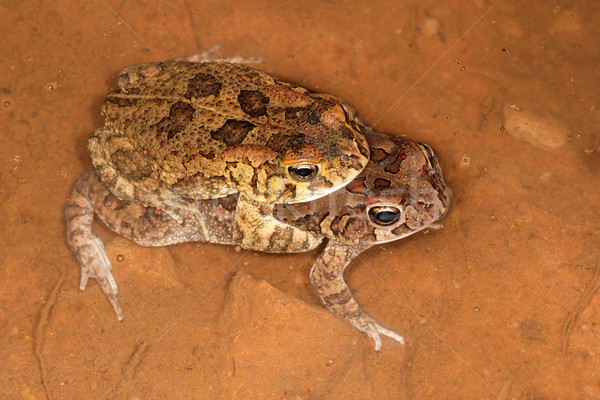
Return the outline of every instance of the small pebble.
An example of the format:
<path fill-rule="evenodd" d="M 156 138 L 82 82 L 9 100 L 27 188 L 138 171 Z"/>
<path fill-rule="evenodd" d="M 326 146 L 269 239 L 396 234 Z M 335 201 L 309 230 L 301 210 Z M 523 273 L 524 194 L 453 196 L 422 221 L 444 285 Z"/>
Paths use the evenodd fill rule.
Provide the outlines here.
<path fill-rule="evenodd" d="M 538 110 L 534 110 L 532 107 L 525 105 L 506 104 L 503 110 L 504 124 L 505 131 L 515 138 L 526 142 L 534 146 L 543 150 L 553 150 L 561 147 L 566 143 L 569 129 L 565 122 L 557 116 L 553 115 L 549 112 Z"/>
<path fill-rule="evenodd" d="M 471 159 L 470 156 L 466 155 L 463 155 L 461 158 L 460 163 L 460 167 L 464 168 L 469 167 L 470 167 L 471 163 Z"/>
<path fill-rule="evenodd" d="M 421 33 L 426 37 L 432 37 L 436 35 L 440 32 L 440 23 L 437 19 L 431 18 L 424 18 L 421 28 Z"/>

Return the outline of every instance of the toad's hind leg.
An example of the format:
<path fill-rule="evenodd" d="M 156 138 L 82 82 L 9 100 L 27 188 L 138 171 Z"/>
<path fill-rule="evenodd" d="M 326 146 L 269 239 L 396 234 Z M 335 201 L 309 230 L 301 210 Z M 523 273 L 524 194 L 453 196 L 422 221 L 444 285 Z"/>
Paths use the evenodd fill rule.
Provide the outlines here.
<path fill-rule="evenodd" d="M 381 349 L 381 340 L 380 335 L 387 336 L 403 344 L 405 343 L 404 338 L 396 333 L 382 327 L 372 318 L 362 311 L 343 278 L 344 270 L 351 260 L 366 247 L 359 248 L 338 244 L 330 240 L 327 246 L 315 263 L 310 274 L 310 278 L 322 302 L 327 309 L 343 318 L 360 331 L 366 334 L 374 340 L 376 352 Z"/>
<path fill-rule="evenodd" d="M 122 311 L 116 296 L 118 291 L 117 286 L 111 272 L 112 266 L 105 252 L 102 241 L 90 231 L 94 213 L 94 207 L 92 203 L 89 190 L 97 179 L 95 173 L 90 171 L 81 176 L 74 186 L 71 196 L 65 209 L 65 216 L 67 228 L 67 239 L 81 267 L 80 289 L 85 290 L 89 278 L 95 279 L 110 302 L 119 320 L 123 319 Z"/>

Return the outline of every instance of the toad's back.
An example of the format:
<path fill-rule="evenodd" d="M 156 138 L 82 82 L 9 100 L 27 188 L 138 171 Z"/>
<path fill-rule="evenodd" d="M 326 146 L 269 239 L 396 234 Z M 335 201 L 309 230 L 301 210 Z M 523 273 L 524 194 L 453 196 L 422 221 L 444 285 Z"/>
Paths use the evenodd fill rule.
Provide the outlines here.
<path fill-rule="evenodd" d="M 130 67 L 121 72 L 117 79 L 119 89 L 108 95 L 103 107 L 105 126 L 91 134 L 89 146 L 92 159 L 101 177 L 117 197 L 160 208 L 176 207 L 180 198 L 216 198 L 240 192 L 257 201 L 287 203 L 310 200 L 324 196 L 349 182 L 362 171 L 368 161 L 368 145 L 363 135 L 364 123 L 355 112 L 332 96 L 310 92 L 300 87 L 278 81 L 263 72 L 243 65 L 223 62 L 194 63 L 176 61 L 164 63 L 153 63 Z"/>

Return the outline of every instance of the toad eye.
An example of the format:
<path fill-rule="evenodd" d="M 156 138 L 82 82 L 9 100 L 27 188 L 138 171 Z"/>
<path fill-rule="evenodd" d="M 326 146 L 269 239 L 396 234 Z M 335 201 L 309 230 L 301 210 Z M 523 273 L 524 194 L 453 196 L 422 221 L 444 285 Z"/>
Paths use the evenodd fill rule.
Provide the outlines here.
<path fill-rule="evenodd" d="M 305 163 L 300 164 L 296 164 L 288 167 L 288 173 L 291 178 L 299 182 L 308 182 L 315 178 L 319 172 L 319 168 L 317 165 Z"/>
<path fill-rule="evenodd" d="M 369 218 L 376 224 L 385 226 L 395 224 L 402 216 L 402 211 L 400 208 L 387 206 L 373 206 L 368 211 Z"/>

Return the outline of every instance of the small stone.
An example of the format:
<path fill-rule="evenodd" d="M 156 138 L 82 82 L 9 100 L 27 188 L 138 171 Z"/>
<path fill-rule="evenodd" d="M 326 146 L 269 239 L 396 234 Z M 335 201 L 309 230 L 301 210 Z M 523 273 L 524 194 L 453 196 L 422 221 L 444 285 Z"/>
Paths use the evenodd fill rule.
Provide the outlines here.
<path fill-rule="evenodd" d="M 513 104 L 506 104 L 503 110 L 504 121 L 503 125 L 507 133 L 517 139 L 525 141 L 534 146 L 543 150 L 554 150 L 566 144 L 569 128 L 563 120 L 547 111 L 543 110 L 536 110 L 534 106 L 530 106 L 522 104 L 517 105 Z"/>
<path fill-rule="evenodd" d="M 471 163 L 471 159 L 470 156 L 466 155 L 461 156 L 460 165 L 461 168 L 465 168 L 470 167 Z"/>
<path fill-rule="evenodd" d="M 424 18 L 421 28 L 421 33 L 426 37 L 432 37 L 436 35 L 440 32 L 440 23 L 437 19 L 431 18 Z"/>

